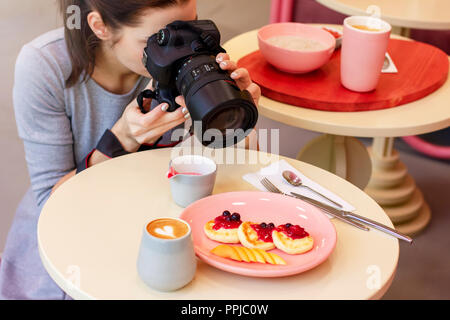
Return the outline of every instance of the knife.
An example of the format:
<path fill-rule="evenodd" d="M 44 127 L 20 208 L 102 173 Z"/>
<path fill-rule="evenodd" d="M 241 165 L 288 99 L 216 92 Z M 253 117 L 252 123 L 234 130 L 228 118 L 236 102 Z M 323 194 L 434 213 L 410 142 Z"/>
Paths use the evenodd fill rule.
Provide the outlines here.
<path fill-rule="evenodd" d="M 384 232 L 393 236 L 397 238 L 405 241 L 411 244 L 414 240 L 408 236 L 397 231 L 387 226 L 370 219 L 348 211 L 340 210 L 316 200 L 296 193 L 291 191 L 291 195 L 297 198 L 309 203 L 317 206 L 329 213 L 333 212 L 335 214 L 332 216 L 338 216 L 349 219 L 368 225 L 380 231 Z"/>
<path fill-rule="evenodd" d="M 320 208 L 324 211 L 332 216 L 353 226 L 365 231 L 369 231 L 370 229 L 364 225 L 360 223 L 349 218 L 345 218 L 344 215 L 339 212 L 340 211 L 334 208 L 335 207 L 328 206 L 314 199 L 313 199 L 291 192 L 291 196 L 302 200 L 314 206 L 316 206 Z"/>

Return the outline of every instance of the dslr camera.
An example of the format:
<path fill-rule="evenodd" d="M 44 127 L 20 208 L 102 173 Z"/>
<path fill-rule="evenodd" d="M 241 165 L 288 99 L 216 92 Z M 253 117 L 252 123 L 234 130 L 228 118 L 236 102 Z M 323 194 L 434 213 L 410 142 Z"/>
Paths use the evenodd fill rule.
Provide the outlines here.
<path fill-rule="evenodd" d="M 234 80 L 230 77 L 227 71 L 222 70 L 216 61 L 216 56 L 222 52 L 226 52 L 220 45 L 220 33 L 214 22 L 207 20 L 198 20 L 194 21 L 175 21 L 149 38 L 143 56 L 143 63 L 154 80 L 154 91 L 146 90 L 139 95 L 138 100 L 141 110 L 144 114 L 143 99 L 148 98 L 156 99 L 160 103 L 168 103 L 170 113 L 181 107 L 174 100 L 181 94 L 184 98 L 194 124 L 194 132 L 203 145 L 214 148 L 224 148 L 234 145 L 244 139 L 256 125 L 258 117 L 258 112 L 251 95 L 247 90 L 241 91 Z"/>

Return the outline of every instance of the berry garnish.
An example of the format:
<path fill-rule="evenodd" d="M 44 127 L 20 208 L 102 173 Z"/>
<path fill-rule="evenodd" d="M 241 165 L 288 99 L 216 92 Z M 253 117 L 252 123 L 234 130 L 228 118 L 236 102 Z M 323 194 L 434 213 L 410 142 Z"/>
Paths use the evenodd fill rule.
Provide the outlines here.
<path fill-rule="evenodd" d="M 277 229 L 278 232 L 282 232 L 286 234 L 288 236 L 293 239 L 300 239 L 309 236 L 309 232 L 308 234 L 301 226 L 297 225 L 293 225 L 289 223 L 287 223 L 287 224 L 279 226 Z"/>
<path fill-rule="evenodd" d="M 232 220 L 235 221 L 239 221 L 241 217 L 240 216 L 238 213 L 233 213 L 233 215 L 231 217 Z"/>
<path fill-rule="evenodd" d="M 268 228 L 275 228 L 275 227 L 274 223 L 270 223 L 268 226 L 270 227 Z"/>
<path fill-rule="evenodd" d="M 257 224 L 251 224 L 251 226 L 258 236 L 258 240 L 266 242 L 271 242 L 273 241 L 272 236 L 272 231 L 275 229 L 273 224 L 268 224 L 264 222 L 263 223 Z M 273 227 L 270 226 L 273 225 Z"/>
<path fill-rule="evenodd" d="M 228 210 L 226 210 L 219 216 L 214 219 L 214 223 L 213 228 L 214 230 L 218 230 L 222 228 L 227 229 L 234 229 L 239 227 L 242 222 L 241 220 L 240 222 L 240 216 L 234 216 L 234 218 Z"/>

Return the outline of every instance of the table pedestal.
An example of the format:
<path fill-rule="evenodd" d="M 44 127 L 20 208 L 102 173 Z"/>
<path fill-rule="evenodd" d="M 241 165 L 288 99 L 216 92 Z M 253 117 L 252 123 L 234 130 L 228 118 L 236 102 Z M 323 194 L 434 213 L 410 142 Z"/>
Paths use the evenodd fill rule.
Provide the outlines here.
<path fill-rule="evenodd" d="M 372 163 L 372 175 L 369 183 L 365 191 L 370 196 L 382 207 L 395 225 L 397 230 L 409 235 L 413 235 L 423 230 L 429 222 L 431 217 L 431 212 L 423 197 L 422 193 L 417 187 L 413 178 L 408 173 L 406 166 L 400 161 L 399 154 L 394 148 L 394 138 L 374 138 L 373 146 L 368 148 Z"/>
<path fill-rule="evenodd" d="M 421 192 L 417 187 L 413 178 L 409 175 L 406 166 L 399 160 L 399 154 L 394 148 L 394 138 L 374 138 L 373 147 L 366 148 L 357 138 L 326 134 L 312 140 L 299 152 L 297 159 L 311 164 L 333 173 L 348 181 L 362 189 L 378 203 L 385 211 L 395 225 L 397 230 L 409 235 L 413 235 L 423 230 L 431 220 L 431 212 Z"/>
<path fill-rule="evenodd" d="M 298 160 L 312 164 L 318 167 L 333 173 L 342 178 L 350 182 L 363 190 L 367 185 L 370 179 L 372 170 L 372 166 L 369 154 L 366 148 L 358 139 L 351 137 L 340 136 L 325 134 L 314 139 L 307 144 L 300 152 L 297 157 Z"/>

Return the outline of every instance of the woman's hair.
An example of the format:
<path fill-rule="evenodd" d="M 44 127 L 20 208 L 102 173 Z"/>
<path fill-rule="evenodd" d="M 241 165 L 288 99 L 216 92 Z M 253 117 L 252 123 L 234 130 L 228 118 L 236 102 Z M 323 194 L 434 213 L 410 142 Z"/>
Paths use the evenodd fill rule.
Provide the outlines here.
<path fill-rule="evenodd" d="M 116 30 L 123 26 L 134 26 L 138 24 L 140 15 L 143 9 L 152 8 L 163 8 L 175 5 L 179 3 L 187 2 L 187 0 L 85 0 L 59 0 L 60 10 L 65 26 L 65 39 L 72 66 L 72 73 L 66 81 L 66 87 L 71 87 L 77 83 L 84 72 L 83 81 L 85 81 L 91 76 L 94 70 L 96 51 L 101 41 L 92 31 L 87 21 L 88 14 L 93 11 L 98 11 L 102 17 L 104 23 L 113 30 Z M 66 20 L 68 16 L 68 9 L 74 8 L 80 13 L 81 23 L 78 28 L 69 29 Z"/>

